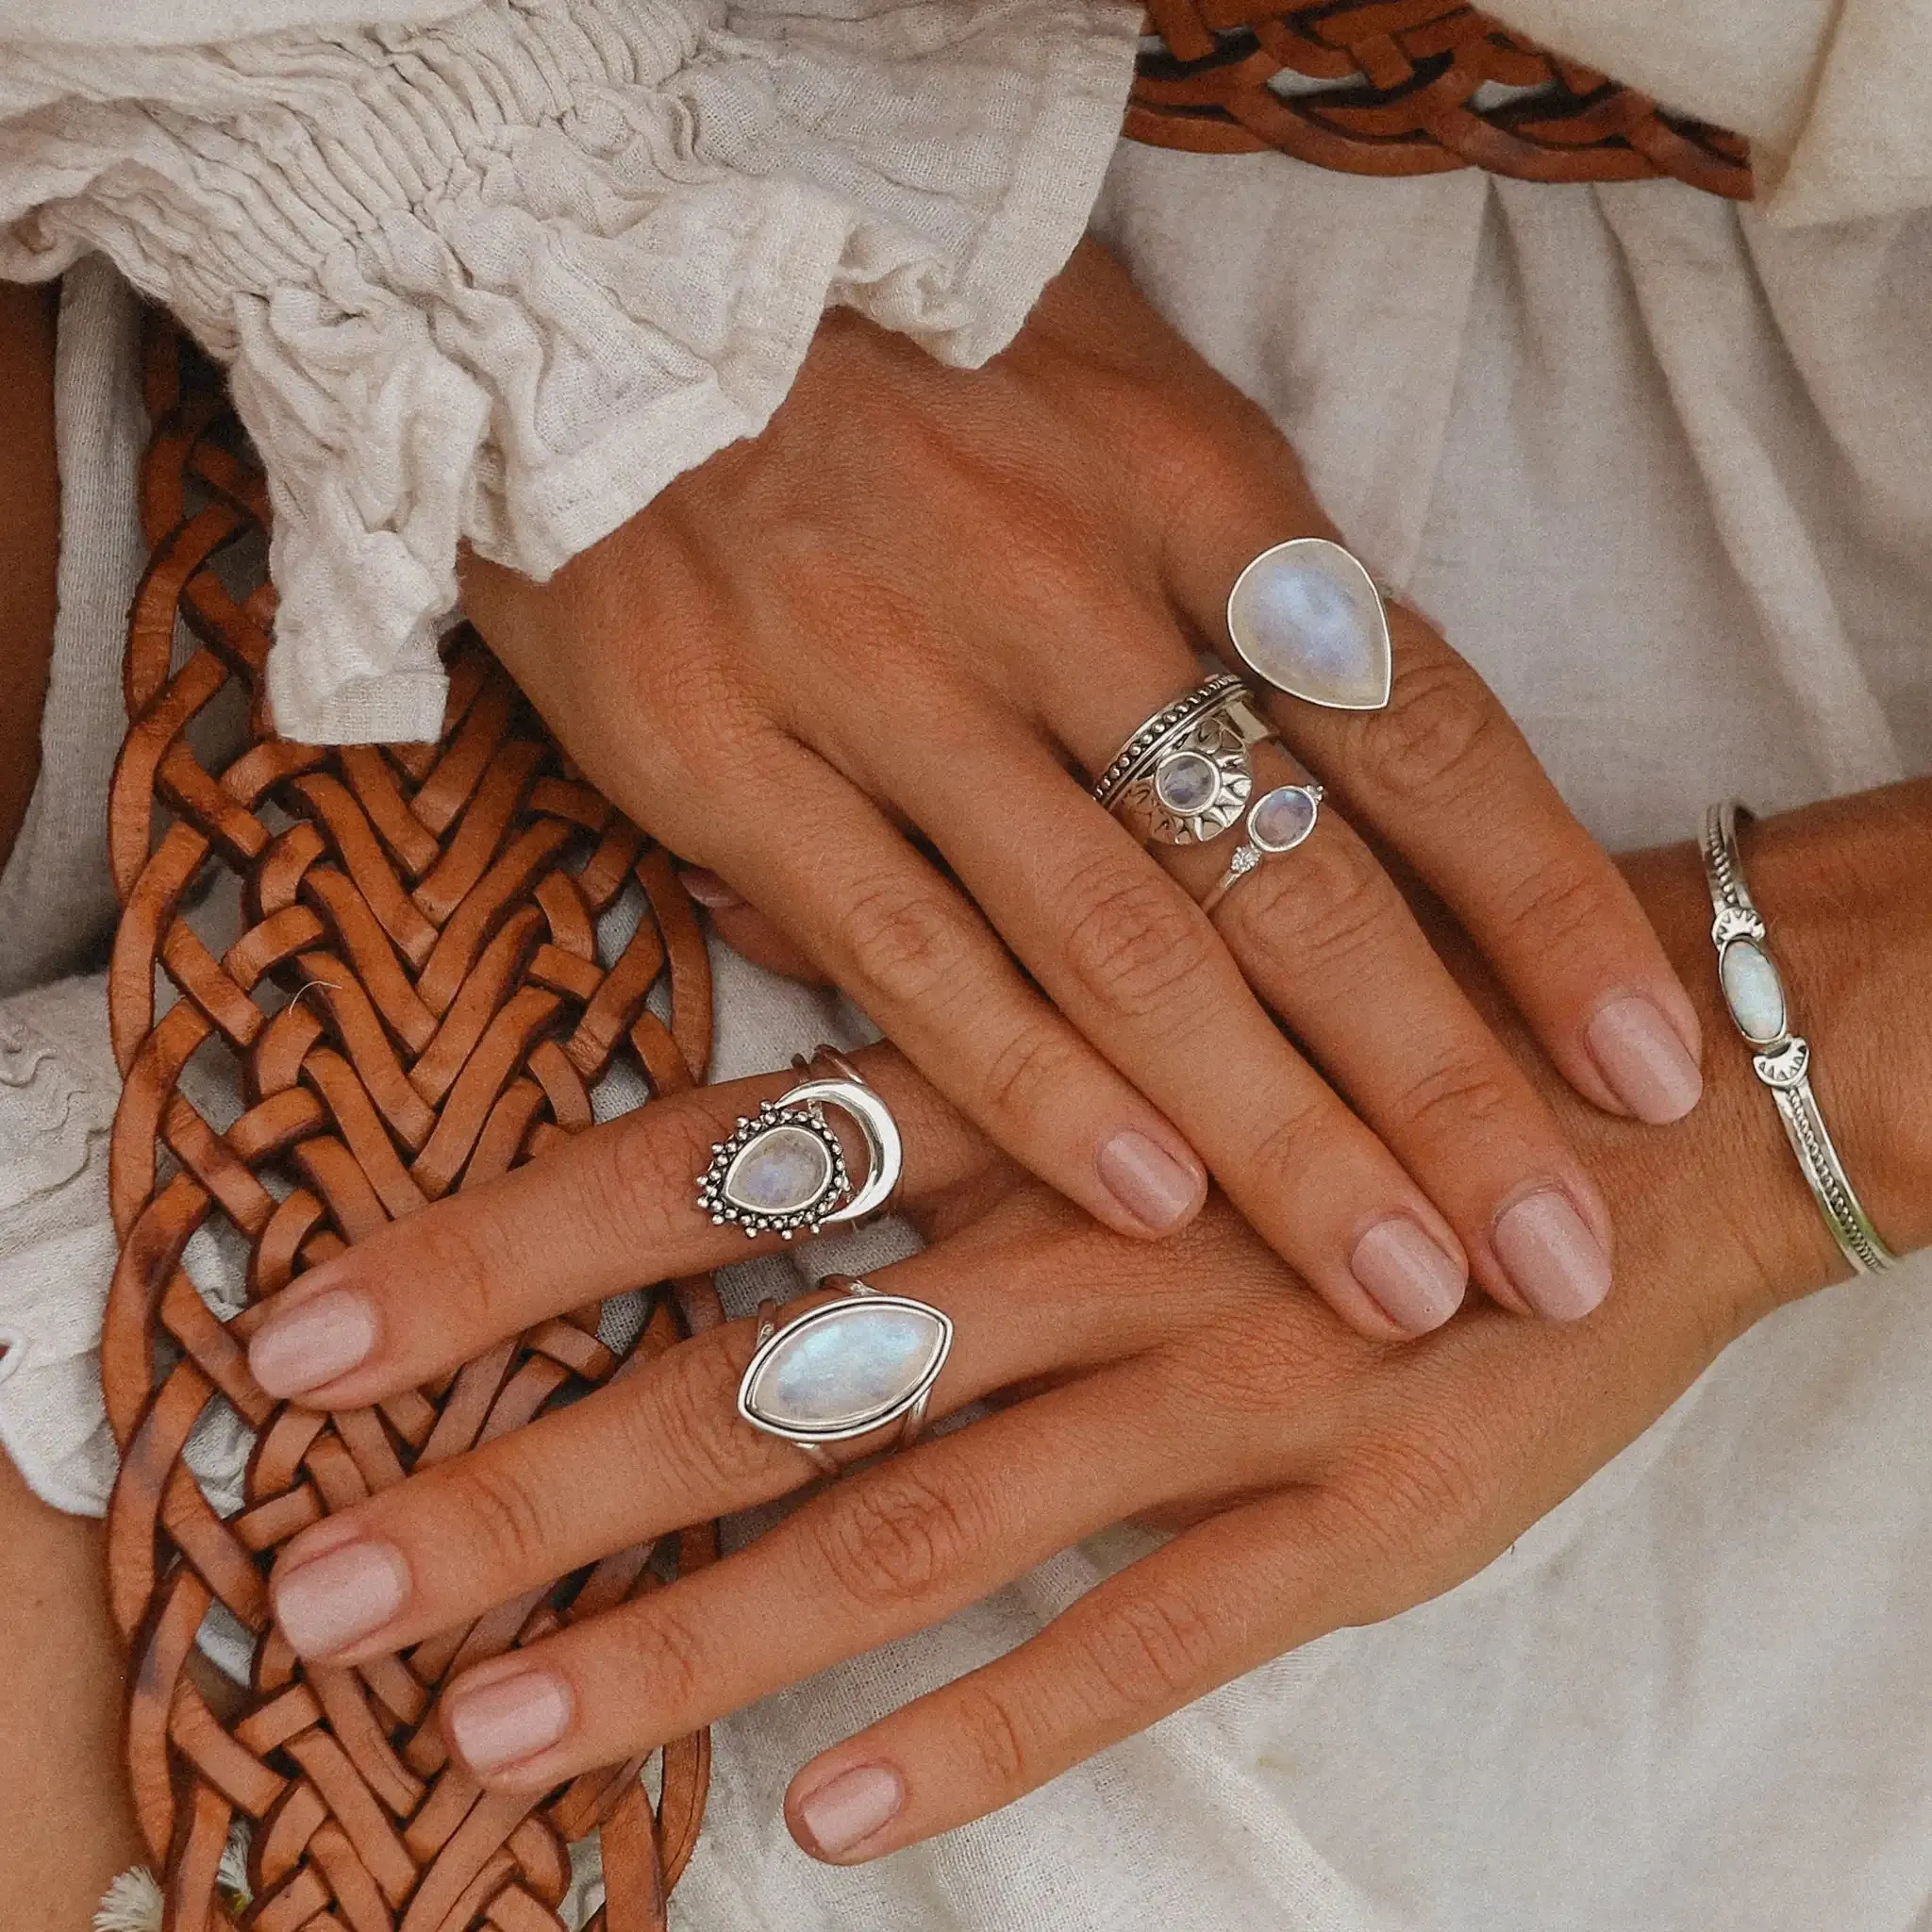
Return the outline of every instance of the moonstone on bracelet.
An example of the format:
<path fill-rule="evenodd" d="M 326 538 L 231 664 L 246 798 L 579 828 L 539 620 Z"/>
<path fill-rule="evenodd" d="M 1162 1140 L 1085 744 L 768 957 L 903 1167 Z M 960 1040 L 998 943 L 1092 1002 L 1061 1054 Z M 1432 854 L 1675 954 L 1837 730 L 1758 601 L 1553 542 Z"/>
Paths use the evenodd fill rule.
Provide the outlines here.
<path fill-rule="evenodd" d="M 1766 926 L 1744 883 L 1736 824 L 1750 814 L 1734 800 L 1707 808 L 1699 845 L 1713 907 L 1712 940 L 1718 950 L 1720 986 L 1735 1026 L 1753 1053 L 1754 1072 L 1771 1091 L 1790 1143 L 1836 1243 L 1856 1272 L 1869 1274 L 1891 1267 L 1897 1259 L 1878 1234 L 1850 1181 L 1822 1117 L 1808 1078 L 1809 1042 L 1790 1030 L 1789 1006 L 1782 981 L 1768 950 Z"/>

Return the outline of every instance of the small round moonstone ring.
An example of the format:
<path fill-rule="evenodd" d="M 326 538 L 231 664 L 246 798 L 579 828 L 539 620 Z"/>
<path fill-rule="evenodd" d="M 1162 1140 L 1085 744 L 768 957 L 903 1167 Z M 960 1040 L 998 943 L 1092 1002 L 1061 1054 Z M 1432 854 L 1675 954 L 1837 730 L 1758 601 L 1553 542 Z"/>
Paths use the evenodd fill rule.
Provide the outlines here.
<path fill-rule="evenodd" d="M 710 1160 L 697 1183 L 697 1203 L 716 1225 L 736 1224 L 750 1238 L 774 1232 L 788 1241 L 801 1231 L 816 1236 L 824 1227 L 853 1224 L 885 1209 L 895 1191 L 903 1168 L 903 1143 L 896 1123 L 883 1099 L 840 1053 L 822 1046 L 810 1060 L 799 1056 L 793 1067 L 808 1077 L 776 1100 L 764 1102 L 754 1116 L 740 1118 L 733 1133 L 712 1147 Z M 827 1106 L 851 1118 L 865 1145 L 868 1166 L 863 1182 L 853 1181 L 839 1137 L 824 1118 Z M 833 1070 L 827 1077 L 813 1076 L 813 1065 L 822 1059 Z"/>
<path fill-rule="evenodd" d="M 1292 850 L 1307 840 L 1315 827 L 1324 792 L 1321 784 L 1310 782 L 1275 787 L 1257 801 L 1247 815 L 1244 842 L 1235 851 L 1225 872 L 1201 902 L 1203 911 L 1211 915 L 1234 886 L 1268 858 Z"/>
<path fill-rule="evenodd" d="M 824 1285 L 842 1288 L 843 1294 L 780 1325 L 774 1302 L 759 1304 L 757 1349 L 739 1386 L 739 1414 L 755 1427 L 798 1445 L 828 1474 L 838 1469 L 824 1445 L 863 1437 L 896 1422 L 899 1429 L 890 1448 L 908 1447 L 922 1428 L 931 1393 L 950 1349 L 954 1325 L 941 1310 L 908 1297 L 882 1294 L 862 1280 L 834 1275 Z"/>

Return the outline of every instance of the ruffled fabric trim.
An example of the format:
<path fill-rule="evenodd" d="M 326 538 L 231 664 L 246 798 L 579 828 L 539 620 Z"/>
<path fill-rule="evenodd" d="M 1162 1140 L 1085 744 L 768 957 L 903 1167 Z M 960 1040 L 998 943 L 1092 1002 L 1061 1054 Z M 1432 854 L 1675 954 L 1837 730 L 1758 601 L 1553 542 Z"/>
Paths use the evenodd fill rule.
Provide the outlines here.
<path fill-rule="evenodd" d="M 618 526 L 678 474 L 763 425 L 787 391 L 826 307 L 847 304 L 956 364 L 977 364 L 1004 345 L 1081 235 L 1119 125 L 1135 46 L 1136 13 L 1082 0 L 874 0 L 819 16 L 693 0 L 491 0 L 427 27 L 272 35 L 193 50 L 8 49 L 0 94 L 0 275 L 40 277 L 97 248 L 231 365 L 238 408 L 265 459 L 277 517 L 273 563 L 282 602 L 270 688 L 279 728 L 317 742 L 434 738 L 444 693 L 434 643 L 456 603 L 459 544 L 541 578 Z"/>

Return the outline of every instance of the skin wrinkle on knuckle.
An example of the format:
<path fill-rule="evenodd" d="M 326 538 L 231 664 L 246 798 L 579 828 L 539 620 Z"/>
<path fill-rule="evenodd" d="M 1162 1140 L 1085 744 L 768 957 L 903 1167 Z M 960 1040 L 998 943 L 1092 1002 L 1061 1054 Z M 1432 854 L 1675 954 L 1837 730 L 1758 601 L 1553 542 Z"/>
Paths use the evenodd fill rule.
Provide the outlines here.
<path fill-rule="evenodd" d="M 728 1131 L 721 1121 L 713 1127 L 702 1120 L 658 1107 L 637 1109 L 576 1143 L 585 1153 L 584 1172 L 571 1207 L 599 1250 L 608 1252 L 651 1251 L 670 1245 L 690 1228 L 694 1208 L 696 1179 L 710 1164 L 712 1144 Z"/>
<path fill-rule="evenodd" d="M 1437 656 L 1397 670 L 1387 708 L 1362 717 L 1349 767 L 1352 775 L 1397 804 L 1440 809 L 1457 801 L 1490 775 L 1504 743 L 1506 728 L 1499 706 L 1471 668 L 1449 656 Z"/>
<path fill-rule="evenodd" d="M 954 1685 L 944 1703 L 944 1727 L 948 1756 L 957 1754 L 966 1759 L 966 1774 L 956 1780 L 954 1789 L 984 1808 L 1031 1789 L 1035 1753 L 1024 1728 L 1000 1691 L 968 1678 Z"/>
<path fill-rule="evenodd" d="M 1509 1122 L 1518 1110 L 1518 1100 L 1493 1069 L 1459 1052 L 1443 1058 L 1415 1074 L 1393 1107 L 1393 1116 L 1401 1121 L 1404 1137 L 1424 1146 L 1445 1146 L 1460 1157 L 1467 1152 L 1464 1141 Z"/>
<path fill-rule="evenodd" d="M 481 1575 L 499 1577 L 506 1572 L 522 1582 L 545 1566 L 544 1554 L 551 1541 L 550 1527 L 556 1513 L 555 1498 L 545 1483 L 532 1478 L 525 1444 L 514 1443 L 509 1453 L 484 1454 L 450 1471 L 448 1491 L 438 1503 L 437 1515 L 459 1525 L 463 1541 L 481 1555 L 465 1559 L 463 1582 Z"/>
<path fill-rule="evenodd" d="M 823 1513 L 810 1520 L 817 1572 L 862 1619 L 901 1616 L 941 1589 L 968 1551 L 987 1541 L 974 1520 L 978 1513 L 952 1488 L 936 1483 L 916 1466 L 877 1469 L 864 1481 L 829 1496 Z"/>
<path fill-rule="evenodd" d="M 861 1007 L 917 1009 L 956 988 L 969 976 L 965 914 L 950 901 L 942 884 L 891 874 L 858 887 L 841 914 L 841 941 L 853 962 L 858 986 L 848 988 Z"/>
<path fill-rule="evenodd" d="M 657 1487 L 703 1507 L 704 1513 L 737 1505 L 735 1499 L 771 1491 L 774 1476 L 789 1467 L 791 1453 L 742 1421 L 736 1405 L 743 1366 L 718 1332 L 672 1349 L 651 1373 L 618 1385 L 636 1391 L 620 1407 L 628 1452 L 635 1467 L 654 1470 Z"/>
<path fill-rule="evenodd" d="M 591 1707 L 598 1710 L 597 1735 L 634 1750 L 656 1744 L 708 1715 L 718 1675 L 717 1639 L 708 1631 L 694 1629 L 679 1604 L 676 1590 L 655 1591 L 585 1625 L 585 1645 L 594 1659 L 595 1678 L 602 1691 Z"/>
<path fill-rule="evenodd" d="M 1073 909 L 1062 933 L 1061 962 L 1085 993 L 1114 1018 L 1134 1021 L 1178 1012 L 1183 995 L 1201 982 L 1221 944 L 1211 926 L 1163 874 L 1129 868 L 1110 859 L 1092 863 L 1063 883 L 1063 903 Z"/>
<path fill-rule="evenodd" d="M 1301 1172 L 1318 1164 L 1315 1155 L 1332 1137 L 1329 1131 L 1341 1104 L 1329 1091 L 1311 1085 L 1277 1105 L 1277 1112 L 1248 1147 L 1241 1167 L 1257 1185 L 1271 1186 L 1281 1176 Z"/>
<path fill-rule="evenodd" d="M 1011 1034 L 994 1052 L 982 1077 L 982 1094 L 988 1109 L 1002 1119 L 1030 1121 L 1046 1119 L 1056 1112 L 1073 1088 L 1079 1058 L 1053 1026 L 1028 1022 Z"/>
<path fill-rule="evenodd" d="M 505 1309 L 502 1278 L 515 1260 L 513 1254 L 491 1254 L 473 1229 L 464 1203 L 454 1202 L 433 1208 L 420 1220 L 402 1224 L 397 1254 L 382 1257 L 379 1274 L 385 1284 L 405 1278 L 428 1287 L 435 1314 L 432 1329 L 442 1334 L 496 1337 L 518 1324 L 518 1316 Z M 385 1287 L 380 1299 L 394 1305 Z M 424 1296 L 409 1297 L 420 1308 Z"/>
<path fill-rule="evenodd" d="M 1621 924 L 1608 905 L 1607 878 L 1594 870 L 1560 860 L 1536 867 L 1506 892 L 1498 909 L 1498 925 L 1510 941 L 1540 960 L 1570 955 L 1587 958 L 1596 938 L 1615 933 Z"/>
<path fill-rule="evenodd" d="M 1320 982 L 1350 975 L 1357 969 L 1381 974 L 1380 957 L 1392 936 L 1399 912 L 1391 884 L 1369 854 L 1351 841 L 1308 841 L 1295 857 L 1307 856 L 1306 865 L 1261 867 L 1241 884 L 1244 895 L 1264 881 L 1274 901 L 1244 909 L 1243 949 L 1268 950 L 1290 961 L 1297 978 Z"/>
<path fill-rule="evenodd" d="M 1089 1664 L 1103 1688 L 1104 1702 L 1095 1714 L 1103 1718 L 1170 1709 L 1190 1699 L 1212 1674 L 1221 1638 L 1209 1620 L 1170 1587 L 1132 1591 L 1096 1614 L 1085 1637 Z"/>

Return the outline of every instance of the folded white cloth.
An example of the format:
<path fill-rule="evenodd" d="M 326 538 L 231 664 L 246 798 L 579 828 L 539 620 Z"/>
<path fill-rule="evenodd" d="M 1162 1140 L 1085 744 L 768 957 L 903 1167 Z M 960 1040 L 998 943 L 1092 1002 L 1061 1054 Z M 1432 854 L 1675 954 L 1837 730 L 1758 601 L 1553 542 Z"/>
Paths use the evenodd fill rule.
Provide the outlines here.
<path fill-rule="evenodd" d="M 281 31 L 186 47 L 48 42 L 17 0 L 0 13 L 0 277 L 48 277 L 93 248 L 177 314 L 231 370 L 239 409 L 264 457 L 276 512 L 274 563 L 282 602 L 270 688 L 280 729 L 316 741 L 434 738 L 443 699 L 434 641 L 454 607 L 459 544 L 541 577 L 625 522 L 674 476 L 763 424 L 786 392 L 826 307 L 846 304 L 949 360 L 974 364 L 1001 348 L 1078 239 L 1118 125 L 1135 42 L 1133 12 L 1089 0 L 874 0 L 811 9 L 720 0 L 488 0 L 427 24 Z"/>

